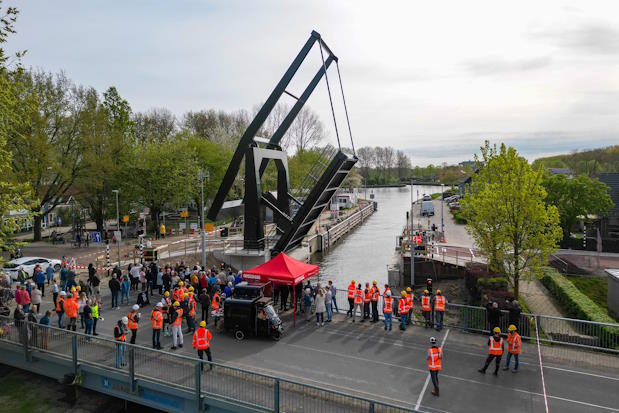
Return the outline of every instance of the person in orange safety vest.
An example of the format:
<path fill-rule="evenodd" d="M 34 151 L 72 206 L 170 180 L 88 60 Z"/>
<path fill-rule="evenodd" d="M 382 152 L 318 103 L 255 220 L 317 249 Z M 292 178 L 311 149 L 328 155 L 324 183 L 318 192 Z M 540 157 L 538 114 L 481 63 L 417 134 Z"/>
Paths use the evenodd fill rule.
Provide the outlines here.
<path fill-rule="evenodd" d="M 68 294 L 65 303 L 65 313 L 68 319 L 67 330 L 76 331 L 77 319 L 79 306 L 73 298 L 73 294 Z"/>
<path fill-rule="evenodd" d="M 433 304 L 436 324 L 435 322 L 435 326 L 437 331 L 441 331 L 443 327 L 443 322 L 445 310 L 447 302 L 447 299 L 441 294 L 441 290 L 437 288 Z"/>
<path fill-rule="evenodd" d="M 430 372 L 431 379 L 434 387 L 434 391 L 432 391 L 432 394 L 438 397 L 439 395 L 439 387 L 438 374 L 442 367 L 442 357 L 443 359 L 442 347 L 437 347 L 437 341 L 435 337 L 431 337 L 430 340 L 431 346 L 428 350 L 427 361 L 428 359 L 428 368 Z"/>
<path fill-rule="evenodd" d="M 140 315 L 138 312 L 139 308 L 139 305 L 135 304 L 132 308 L 131 312 L 127 315 L 128 321 L 128 328 L 131 332 L 131 336 L 130 341 L 131 344 L 135 344 L 137 336 L 137 332 Z"/>
<path fill-rule="evenodd" d="M 380 291 L 378 287 L 377 286 L 377 281 L 373 280 L 372 284 L 373 284 L 371 291 L 371 295 L 372 317 L 372 322 L 378 322 L 378 303 L 380 295 Z"/>
<path fill-rule="evenodd" d="M 210 332 L 206 327 L 206 321 L 201 321 L 198 329 L 194 332 L 193 337 L 193 341 L 192 346 L 197 350 L 199 358 L 203 361 L 203 354 L 206 353 L 208 361 L 212 363 L 212 358 L 210 348 L 210 343 L 212 336 Z M 203 363 L 201 363 L 200 369 L 203 370 Z M 212 365 L 209 365 L 209 370 L 212 370 Z"/>
<path fill-rule="evenodd" d="M 508 328 L 508 334 L 507 338 L 508 346 L 508 352 L 505 366 L 502 370 L 509 370 L 511 358 L 513 356 L 515 360 L 515 363 L 513 371 L 515 374 L 518 370 L 519 364 L 519 355 L 521 352 L 522 341 L 521 336 L 517 333 L 517 328 L 514 324 L 510 324 Z"/>
<path fill-rule="evenodd" d="M 406 325 L 410 325 L 412 321 L 413 308 L 413 304 L 414 296 L 413 296 L 411 287 L 407 287 L 406 292 L 406 302 L 408 310 L 407 312 L 406 321 Z"/>
<path fill-rule="evenodd" d="M 421 310 L 425 320 L 424 328 L 432 327 L 432 306 L 431 304 L 432 298 L 427 288 L 421 298 Z"/>
<path fill-rule="evenodd" d="M 393 302 L 393 298 L 391 296 L 391 292 L 392 291 L 388 290 L 385 295 L 384 300 L 384 304 L 383 311 L 385 327 L 384 328 L 386 332 L 387 330 L 392 331 Z"/>
<path fill-rule="evenodd" d="M 347 292 L 347 296 L 349 305 L 349 309 L 346 314 L 346 315 L 351 317 L 353 316 L 354 304 L 354 298 L 356 290 L 355 281 L 356 280 L 352 280 L 348 287 Z"/>
<path fill-rule="evenodd" d="M 496 367 L 495 370 L 494 375 L 498 375 L 498 372 L 504 347 L 503 339 L 500 335 L 501 332 L 499 327 L 495 327 L 493 330 L 493 336 L 490 336 L 488 342 L 489 349 L 485 364 L 478 372 L 485 374 L 486 370 L 494 358 Z"/>
<path fill-rule="evenodd" d="M 354 323 L 355 321 L 357 310 L 358 309 L 361 316 L 363 313 L 363 292 L 361 283 L 359 283 L 354 293 L 354 306 L 352 314 L 353 319 L 352 322 Z"/>
<path fill-rule="evenodd" d="M 365 320 L 370 318 L 370 309 L 371 295 L 372 295 L 369 282 L 366 282 L 365 287 L 363 291 L 363 319 L 360 321 L 365 321 Z"/>
<path fill-rule="evenodd" d="M 406 321 L 408 314 L 407 298 L 406 293 L 405 291 L 401 291 L 401 296 L 399 301 L 398 310 L 400 318 L 400 330 L 404 331 L 406 328 Z"/>
<path fill-rule="evenodd" d="M 152 347 L 156 349 L 161 349 L 160 340 L 161 331 L 163 327 L 163 321 L 164 317 L 162 312 L 163 304 L 160 302 L 156 304 L 156 305 L 152 312 L 150 317 L 152 325 Z"/>
<path fill-rule="evenodd" d="M 180 307 L 180 303 L 176 300 L 173 304 L 173 307 L 170 314 L 171 314 L 170 323 L 172 332 L 173 346 L 171 347 L 172 351 L 177 349 L 177 343 L 179 348 L 183 348 L 183 337 L 181 324 L 182 324 L 183 311 Z"/>

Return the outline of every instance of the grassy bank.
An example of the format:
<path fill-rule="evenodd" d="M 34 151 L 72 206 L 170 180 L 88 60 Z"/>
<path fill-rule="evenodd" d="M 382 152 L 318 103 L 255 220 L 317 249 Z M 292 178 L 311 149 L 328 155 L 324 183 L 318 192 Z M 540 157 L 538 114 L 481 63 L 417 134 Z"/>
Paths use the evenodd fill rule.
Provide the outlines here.
<path fill-rule="evenodd" d="M 567 275 L 567 277 L 576 287 L 579 290 L 588 297 L 595 303 L 606 311 L 608 311 L 607 298 L 607 282 L 605 278 L 595 277 L 589 277 L 574 275 Z"/>

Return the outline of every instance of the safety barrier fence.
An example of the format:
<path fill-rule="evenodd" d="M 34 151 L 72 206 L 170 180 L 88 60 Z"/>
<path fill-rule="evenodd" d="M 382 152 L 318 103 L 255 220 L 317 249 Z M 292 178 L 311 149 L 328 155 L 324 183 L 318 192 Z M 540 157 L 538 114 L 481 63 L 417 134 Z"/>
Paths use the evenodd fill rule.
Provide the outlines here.
<path fill-rule="evenodd" d="M 504 334 L 510 324 L 515 324 L 520 334 L 524 339 L 535 340 L 535 331 L 539 328 L 540 341 L 551 344 L 563 345 L 593 351 L 606 352 L 612 354 L 619 355 L 619 324 L 593 322 L 591 321 L 525 313 L 520 314 L 518 320 L 511 320 L 507 310 L 501 310 L 501 315 L 497 322 L 488 318 L 488 311 L 483 307 L 448 303 L 444 315 L 444 326 L 479 333 L 489 333 L 497 325 Z M 335 296 L 338 309 L 340 313 L 345 313 L 349 310 L 348 295 L 347 290 L 338 288 Z M 420 309 L 420 303 L 415 300 L 412 322 L 416 324 L 423 325 L 425 321 Z M 399 298 L 396 297 L 393 304 L 394 316 L 398 317 L 398 306 Z M 378 302 L 379 315 L 382 320 L 383 297 L 381 296 Z M 297 297 L 299 305 L 303 305 L 303 297 Z M 335 306 L 332 306 L 335 313 Z"/>
<path fill-rule="evenodd" d="M 417 412 L 411 407 L 401 406 L 276 377 L 181 355 L 116 341 L 109 339 L 23 321 L 17 322 L 7 317 L 0 317 L 0 344 L 7 352 L 7 345 L 24 354 L 26 361 L 31 361 L 34 355 L 38 358 L 57 357 L 73 363 L 75 375 L 79 373 L 81 366 L 91 366 L 125 376 L 133 392 L 137 391 L 137 382 L 146 382 L 173 389 L 177 388 L 196 395 L 196 403 L 219 401 L 228 404 L 231 410 L 236 406 L 271 412 L 339 412 L 412 413 Z"/>

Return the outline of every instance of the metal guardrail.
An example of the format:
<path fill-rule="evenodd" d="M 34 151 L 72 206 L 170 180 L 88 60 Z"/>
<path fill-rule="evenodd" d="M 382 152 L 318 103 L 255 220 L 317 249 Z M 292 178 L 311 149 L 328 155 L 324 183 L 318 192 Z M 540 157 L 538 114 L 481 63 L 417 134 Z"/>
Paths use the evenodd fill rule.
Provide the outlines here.
<path fill-rule="evenodd" d="M 535 329 L 539 329 L 540 341 L 590 350 L 606 352 L 619 355 L 619 324 L 611 323 L 602 323 L 583 320 L 525 313 L 521 313 L 519 318 L 516 322 L 510 321 L 508 311 L 502 310 L 498 325 L 502 332 L 506 332 L 509 325 L 513 323 L 518 326 L 520 335 L 526 340 L 536 340 Z M 444 326 L 461 329 L 469 332 L 488 333 L 496 326 L 489 323 L 487 309 L 483 307 L 448 303 L 444 318 Z M 339 312 L 347 312 L 348 308 L 347 290 L 338 288 L 336 296 Z M 419 303 L 415 301 L 413 322 L 420 325 L 424 323 Z M 381 295 L 378 305 L 380 317 L 382 318 L 383 299 Z M 397 315 L 397 296 L 394 308 Z"/>
<path fill-rule="evenodd" d="M 32 355 L 56 357 L 73 362 L 73 370 L 77 374 L 82 366 L 90 366 L 126 376 L 133 392 L 137 391 L 137 380 L 169 388 L 175 388 L 197 395 L 199 400 L 216 400 L 227 404 L 232 411 L 237 406 L 272 412 L 340 412 L 363 413 L 367 412 L 414 413 L 414 409 L 348 394 L 325 388 L 299 383 L 269 375 L 250 371 L 221 364 L 126 343 L 119 343 L 113 340 L 23 321 L 17 323 L 9 317 L 0 317 L 0 344 L 13 345 L 15 350 L 22 351 L 27 361 L 32 361 Z"/>

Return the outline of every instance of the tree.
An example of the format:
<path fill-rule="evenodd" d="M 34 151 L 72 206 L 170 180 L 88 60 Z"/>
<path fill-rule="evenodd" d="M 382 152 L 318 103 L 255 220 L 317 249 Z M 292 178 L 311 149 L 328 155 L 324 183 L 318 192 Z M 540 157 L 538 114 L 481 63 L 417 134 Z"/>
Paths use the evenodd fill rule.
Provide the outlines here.
<path fill-rule="evenodd" d="M 396 161 L 397 175 L 399 180 L 402 181 L 408 177 L 411 169 L 411 162 L 409 157 L 402 151 L 398 150 L 396 153 Z"/>
<path fill-rule="evenodd" d="M 12 154 L 6 143 L 12 138 L 28 119 L 22 114 L 31 110 L 32 101 L 24 98 L 28 95 L 24 93 L 25 87 L 20 81 L 22 69 L 19 65 L 12 71 L 6 65 L 8 58 L 4 53 L 2 46 L 6 41 L 9 34 L 14 33 L 14 25 L 18 12 L 15 8 L 7 8 L 3 13 L 0 0 L 0 215 L 3 219 L 0 223 L 0 250 L 13 250 L 16 244 L 10 239 L 10 234 L 18 229 L 16 220 L 10 216 L 10 211 L 19 211 L 29 209 L 31 190 L 29 185 L 16 179 L 12 167 Z"/>
<path fill-rule="evenodd" d="M 287 133 L 287 138 L 283 139 L 282 146 L 283 148 L 294 147 L 297 152 L 302 152 L 316 146 L 324 139 L 325 135 L 324 127 L 317 114 L 305 106 L 298 114 Z"/>
<path fill-rule="evenodd" d="M 176 119 L 173 113 L 169 110 L 165 108 L 154 108 L 144 113 L 138 113 L 133 116 L 132 120 L 135 126 L 135 131 L 136 139 L 139 144 L 143 144 L 149 142 L 155 142 L 164 143 L 173 140 L 177 130 L 176 123 Z"/>
<path fill-rule="evenodd" d="M 577 222 L 580 217 L 585 217 L 592 214 L 602 215 L 607 213 L 613 206 L 613 202 L 609 195 L 607 185 L 595 178 L 591 178 L 585 174 L 581 174 L 569 179 L 567 175 L 546 173 L 543 179 L 543 184 L 548 194 L 547 202 L 555 206 L 558 210 L 564 239 L 569 238 L 571 229 Z"/>
<path fill-rule="evenodd" d="M 234 149 L 237 145 L 241 137 L 249 123 L 249 116 L 247 112 L 242 110 L 231 113 L 227 113 L 223 111 L 216 111 L 211 109 L 206 111 L 188 112 L 183 116 L 182 126 L 182 130 L 189 133 L 189 136 L 196 136 L 222 145 L 227 149 Z"/>
<path fill-rule="evenodd" d="M 467 220 L 467 230 L 474 239 L 476 245 L 487 258 L 491 269 L 505 274 L 514 290 L 515 295 L 518 296 L 520 278 L 540 271 L 542 266 L 547 264 L 548 256 L 556 249 L 556 245 L 562 235 L 559 223 L 559 214 L 555 205 L 545 205 L 546 192 L 542 184 L 542 169 L 533 170 L 526 159 L 518 155 L 515 149 L 502 144 L 499 150 L 487 142 L 481 149 L 482 160 L 475 156 L 479 172 L 473 179 L 470 192 L 461 201 L 462 213 Z"/>

